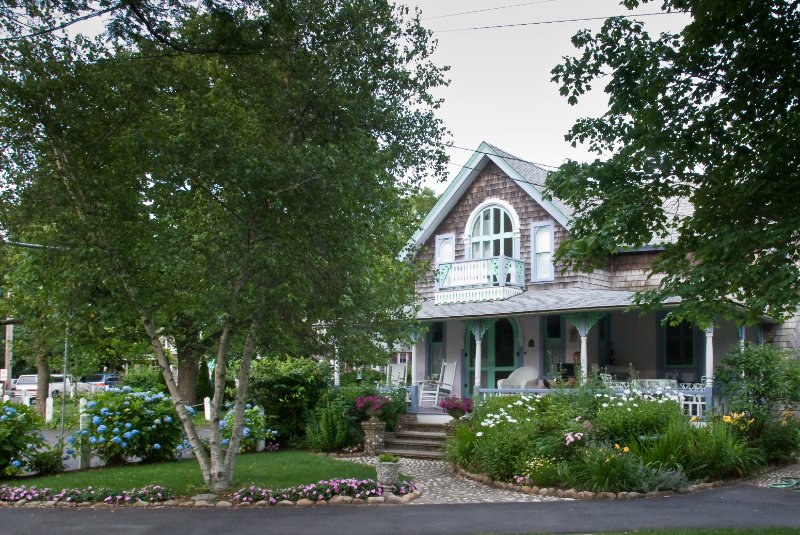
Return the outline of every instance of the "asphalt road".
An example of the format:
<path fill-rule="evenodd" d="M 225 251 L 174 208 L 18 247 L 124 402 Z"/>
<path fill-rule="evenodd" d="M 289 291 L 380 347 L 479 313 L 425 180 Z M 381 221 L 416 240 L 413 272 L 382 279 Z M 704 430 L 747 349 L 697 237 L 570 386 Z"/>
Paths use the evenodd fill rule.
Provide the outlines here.
<path fill-rule="evenodd" d="M 125 534 L 216 535 L 229 533 L 290 534 L 398 534 L 581 533 L 668 528 L 736 528 L 791 527 L 800 529 L 800 493 L 782 489 L 761 488 L 743 484 L 738 484 L 685 495 L 623 501 L 567 501 L 536 503 L 437 505 L 282 507 L 251 509 L 122 508 L 106 509 L 58 509 L 0 508 L 0 532 L 4 535 L 57 534 L 78 534 L 85 535 L 115 533 Z"/>

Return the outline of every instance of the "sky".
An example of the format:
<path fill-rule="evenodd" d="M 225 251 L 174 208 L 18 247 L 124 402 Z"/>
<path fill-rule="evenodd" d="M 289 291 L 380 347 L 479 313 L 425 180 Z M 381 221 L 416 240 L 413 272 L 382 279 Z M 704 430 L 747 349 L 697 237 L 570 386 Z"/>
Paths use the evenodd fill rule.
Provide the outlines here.
<path fill-rule="evenodd" d="M 565 97 L 558 94 L 558 85 L 551 81 L 551 70 L 567 56 L 578 55 L 570 38 L 581 29 L 600 30 L 603 20 L 529 24 L 533 23 L 636 13 L 660 13 L 661 1 L 653 1 L 630 12 L 616 0 L 405 0 L 407 4 L 421 9 L 423 24 L 433 32 L 439 45 L 431 61 L 440 66 L 449 65 L 450 86 L 438 90 L 433 94 L 445 100 L 438 115 L 451 133 L 450 140 L 456 148 L 449 149 L 448 181 L 456 175 L 482 141 L 486 141 L 523 159 L 556 167 L 568 159 L 588 162 L 595 157 L 582 146 L 574 148 L 563 138 L 577 118 L 602 115 L 607 107 L 607 99 L 601 83 L 575 106 L 570 106 Z M 678 30 L 689 21 L 683 13 L 639 17 L 650 34 Z M 430 180 L 425 184 L 441 194 L 448 183 Z M 498 28 L 451 31 L 477 27 L 515 24 Z"/>

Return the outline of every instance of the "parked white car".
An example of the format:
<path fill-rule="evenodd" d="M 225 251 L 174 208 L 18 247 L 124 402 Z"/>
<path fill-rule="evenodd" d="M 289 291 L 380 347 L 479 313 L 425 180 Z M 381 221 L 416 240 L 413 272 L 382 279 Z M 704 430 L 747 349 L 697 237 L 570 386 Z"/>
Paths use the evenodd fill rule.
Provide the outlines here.
<path fill-rule="evenodd" d="M 28 397 L 32 399 L 36 399 L 37 389 L 37 375 L 33 374 L 27 375 L 20 375 L 16 380 L 13 387 L 14 396 L 21 397 Z M 49 385 L 49 396 L 58 395 L 65 391 L 65 383 L 63 374 L 51 374 L 51 381 Z M 72 378 L 67 375 L 66 384 L 66 390 L 71 397 L 74 391 L 74 383 Z"/>

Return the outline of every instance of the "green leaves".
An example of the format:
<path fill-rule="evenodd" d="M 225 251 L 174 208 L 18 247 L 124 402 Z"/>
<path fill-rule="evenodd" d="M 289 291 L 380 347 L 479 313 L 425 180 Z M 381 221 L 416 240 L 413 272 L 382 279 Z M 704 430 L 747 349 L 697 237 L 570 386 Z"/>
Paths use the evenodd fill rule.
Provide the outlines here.
<path fill-rule="evenodd" d="M 719 314 L 752 324 L 765 315 L 785 319 L 800 303 L 796 286 L 800 275 L 797 233 L 800 217 L 789 201 L 800 192 L 796 151 L 791 150 L 800 136 L 798 102 L 800 91 L 798 44 L 800 40 L 800 14 L 785 1 L 719 3 L 704 0 L 667 0 L 663 9 L 689 12 L 693 20 L 679 33 L 650 36 L 636 20 L 610 18 L 598 33 L 581 32 L 572 40 L 582 51 L 581 56 L 567 59 L 553 70 L 554 79 L 571 102 L 583 95 L 594 81 L 604 81 L 610 108 L 601 118 L 579 120 L 565 138 L 573 143 L 585 143 L 601 157 L 590 164 L 567 163 L 547 181 L 552 193 L 564 200 L 577 211 L 570 238 L 556 254 L 569 265 L 582 268 L 598 265 L 616 247 L 664 246 L 652 272 L 665 274 L 656 291 L 639 294 L 641 305 L 657 306 L 672 295 L 683 299 L 677 314 L 706 324 Z M 625 4 L 632 8 L 644 2 L 630 1 Z"/>

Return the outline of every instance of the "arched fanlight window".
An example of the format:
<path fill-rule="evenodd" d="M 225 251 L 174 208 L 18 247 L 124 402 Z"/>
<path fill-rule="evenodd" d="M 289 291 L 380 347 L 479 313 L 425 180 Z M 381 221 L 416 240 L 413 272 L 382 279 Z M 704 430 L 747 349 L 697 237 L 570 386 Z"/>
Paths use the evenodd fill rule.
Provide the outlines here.
<path fill-rule="evenodd" d="M 489 258 L 504 255 L 510 257 L 514 255 L 514 230 L 510 214 L 503 208 L 495 205 L 483 209 L 475 219 L 471 231 L 471 255 L 473 259 Z"/>

